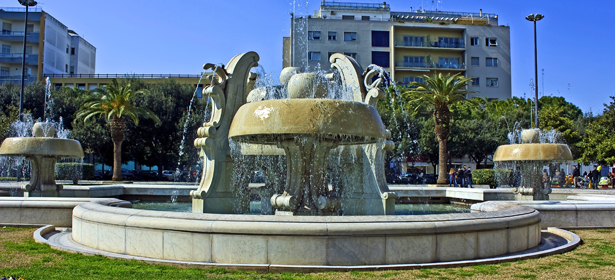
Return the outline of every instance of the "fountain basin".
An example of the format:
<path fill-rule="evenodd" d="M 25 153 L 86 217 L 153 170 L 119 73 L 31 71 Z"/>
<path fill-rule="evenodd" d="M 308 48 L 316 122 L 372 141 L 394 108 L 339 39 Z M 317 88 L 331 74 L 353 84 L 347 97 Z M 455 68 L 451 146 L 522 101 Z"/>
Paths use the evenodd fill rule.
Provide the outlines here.
<path fill-rule="evenodd" d="M 505 203 L 490 212 L 412 216 L 304 216 L 298 217 L 187 213 L 176 213 L 131 209 L 106 206 L 117 200 L 101 200 L 78 205 L 73 212 L 72 240 L 80 244 L 108 252 L 159 259 L 227 264 L 259 264 L 349 266 L 438 262 L 484 258 L 520 251 L 537 246 L 541 239 L 539 214 L 536 210 L 511 203 Z"/>
<path fill-rule="evenodd" d="M 528 143 L 526 144 L 517 144 L 503 145 L 499 146 L 494 154 L 493 159 L 494 162 L 501 161 L 572 161 L 573 157 L 570 150 L 566 144 L 551 144 L 553 143 L 535 144 Z"/>
<path fill-rule="evenodd" d="M 84 156 L 83 151 L 79 142 L 75 140 L 45 137 L 14 137 L 5 139 L 0 147 L 0 155 L 7 156 L 37 156 L 37 155 L 53 157 L 64 157 L 79 158 Z"/>
<path fill-rule="evenodd" d="M 283 99 L 281 100 L 268 100 L 245 104 L 239 108 L 230 126 L 229 137 L 238 139 L 242 142 L 260 144 L 277 144 L 280 140 L 291 139 L 298 135 L 316 135 L 322 138 L 339 139 L 339 143 L 347 143 L 358 144 L 375 142 L 377 138 L 386 139 L 386 130 L 376 109 L 364 103 L 329 99 Z"/>

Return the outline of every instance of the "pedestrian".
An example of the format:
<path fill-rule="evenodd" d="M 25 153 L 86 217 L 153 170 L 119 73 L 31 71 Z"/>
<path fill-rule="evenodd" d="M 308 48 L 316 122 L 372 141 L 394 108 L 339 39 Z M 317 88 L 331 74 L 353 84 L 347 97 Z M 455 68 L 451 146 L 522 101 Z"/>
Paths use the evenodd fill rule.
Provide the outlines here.
<path fill-rule="evenodd" d="M 597 189 L 598 189 L 598 184 L 600 177 L 600 171 L 598 170 L 596 165 L 594 165 L 594 169 L 591 171 L 591 175 L 590 177 L 592 185 L 592 188 Z"/>
<path fill-rule="evenodd" d="M 457 172 L 457 178 L 458 183 L 462 188 L 466 187 L 465 182 L 466 175 L 465 172 L 467 168 L 466 165 L 462 165 L 464 166 L 458 170 L 460 171 Z"/>
<path fill-rule="evenodd" d="M 563 168 L 562 168 L 559 173 L 558 179 L 559 185 L 562 188 L 566 186 L 566 174 Z"/>
<path fill-rule="evenodd" d="M 457 172 L 455 168 L 451 168 L 449 172 L 449 187 L 451 187 L 451 185 L 454 185 L 454 187 L 457 187 L 456 176 L 457 178 Z"/>
<path fill-rule="evenodd" d="M 610 174 L 611 184 L 612 188 L 614 188 L 615 190 L 615 170 L 614 168 Z"/>
<path fill-rule="evenodd" d="M 547 169 L 543 169 L 543 177 L 542 182 L 545 189 L 548 189 L 550 184 L 550 179 L 549 175 L 547 171 Z"/>
<path fill-rule="evenodd" d="M 573 182 L 574 188 L 578 188 L 579 187 L 578 183 L 580 175 L 580 172 L 577 164 L 573 168 L 572 177 L 573 175 Z"/>
<path fill-rule="evenodd" d="M 473 188 L 472 183 L 472 172 L 471 167 L 468 167 L 468 169 L 465 173 L 467 184 L 466 184 L 469 188 Z"/>

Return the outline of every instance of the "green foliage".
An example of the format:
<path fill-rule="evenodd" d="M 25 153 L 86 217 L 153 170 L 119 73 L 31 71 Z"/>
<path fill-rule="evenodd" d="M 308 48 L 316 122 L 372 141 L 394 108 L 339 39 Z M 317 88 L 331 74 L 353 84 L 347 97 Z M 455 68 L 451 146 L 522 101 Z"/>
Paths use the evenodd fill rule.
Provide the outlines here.
<path fill-rule="evenodd" d="M 8 105 L 6 108 L 6 110 L 0 111 L 0 144 L 5 139 L 10 136 L 11 130 L 11 124 L 17 120 L 18 118 L 18 108 Z"/>
<path fill-rule="evenodd" d="M 477 169 L 472 172 L 472 179 L 474 183 L 474 184 L 481 185 L 488 185 L 491 187 L 495 187 L 497 186 L 497 182 L 495 178 L 495 173 L 493 169 Z"/>
<path fill-rule="evenodd" d="M 45 118 L 44 117 L 45 84 L 42 82 L 37 82 L 26 86 L 24 90 L 23 110 L 30 113 L 34 120 Z M 5 108 L 8 106 L 19 108 L 20 85 L 14 84 L 0 84 L 0 107 Z"/>
<path fill-rule="evenodd" d="M 615 164 L 615 96 L 611 96 L 612 101 L 609 105 L 605 104 L 605 108 L 602 115 L 595 121 L 590 123 L 587 129 L 585 137 L 583 139 L 578 145 L 582 152 L 581 158 L 579 160 L 585 164 L 589 164 L 593 162 L 597 162 L 602 164 L 613 165 Z"/>
<path fill-rule="evenodd" d="M 57 179 L 64 180 L 68 180 L 83 179 L 87 180 L 94 177 L 94 165 L 90 164 L 74 162 L 62 162 L 56 163 L 56 167 L 55 174 Z"/>

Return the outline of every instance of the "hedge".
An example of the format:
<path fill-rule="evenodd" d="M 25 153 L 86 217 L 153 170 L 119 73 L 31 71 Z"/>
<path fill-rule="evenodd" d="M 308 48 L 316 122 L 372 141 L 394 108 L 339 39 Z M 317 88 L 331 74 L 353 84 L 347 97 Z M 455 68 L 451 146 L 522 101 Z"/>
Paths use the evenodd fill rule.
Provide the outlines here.
<path fill-rule="evenodd" d="M 74 163 L 56 163 L 55 174 L 56 179 L 63 180 L 70 180 L 77 181 L 80 179 L 86 179 L 84 180 L 90 179 L 94 177 L 94 165 L 92 164 L 78 163 Z"/>
<path fill-rule="evenodd" d="M 473 171 L 472 174 L 473 183 L 479 185 L 488 185 L 493 188 L 499 186 L 498 181 L 496 178 L 496 169 L 479 169 Z M 503 169 L 497 169 L 497 176 L 500 180 L 503 185 L 510 185 L 512 184 L 508 181 L 513 177 L 509 176 L 513 173 L 509 170 Z"/>

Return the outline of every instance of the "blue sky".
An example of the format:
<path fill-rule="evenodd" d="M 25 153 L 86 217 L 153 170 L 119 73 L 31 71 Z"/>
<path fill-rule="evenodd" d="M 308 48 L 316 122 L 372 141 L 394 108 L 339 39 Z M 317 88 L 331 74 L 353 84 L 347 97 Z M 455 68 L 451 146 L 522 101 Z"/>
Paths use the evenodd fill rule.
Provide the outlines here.
<path fill-rule="evenodd" d="M 310 14 L 319 7 L 321 1 L 263 0 L 228 0 L 224 1 L 202 0 L 187 1 L 139 0 L 128 1 L 112 0 L 39 0 L 39 6 L 82 36 L 97 48 L 97 73 L 182 74 L 198 74 L 206 62 L 225 63 L 236 54 L 251 51 L 258 51 L 265 71 L 277 77 L 282 67 L 282 37 L 289 35 L 290 13 L 294 8 L 297 14 Z M 512 86 L 513 96 L 531 95 L 530 80 L 534 78 L 533 25 L 523 18 L 530 13 L 541 13 L 546 16 L 538 25 L 539 91 L 547 95 L 562 96 L 585 111 L 601 112 L 604 104 L 615 91 L 608 83 L 615 64 L 609 60 L 615 48 L 614 23 L 611 12 L 615 9 L 615 1 L 529 0 L 442 0 L 441 10 L 449 11 L 477 12 L 482 8 L 484 13 L 498 13 L 500 25 L 509 25 L 511 32 Z M 412 6 L 415 10 L 424 4 L 426 9 L 436 8 L 431 0 L 389 0 L 392 11 L 409 11 Z M 18 0 L 0 0 L 0 7 L 18 7 Z M 355 0 L 346 2 L 379 3 L 375 1 Z"/>

